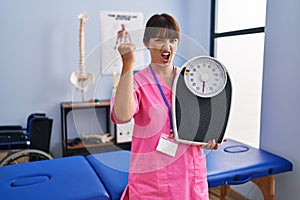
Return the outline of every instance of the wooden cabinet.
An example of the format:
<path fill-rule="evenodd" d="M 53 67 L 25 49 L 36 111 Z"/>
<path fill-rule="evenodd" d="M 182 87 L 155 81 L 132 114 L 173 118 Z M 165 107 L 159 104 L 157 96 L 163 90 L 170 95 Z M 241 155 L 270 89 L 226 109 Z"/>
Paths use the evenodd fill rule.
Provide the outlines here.
<path fill-rule="evenodd" d="M 131 141 L 120 143 L 118 139 L 118 134 L 116 134 L 116 125 L 111 122 L 110 117 L 110 100 L 103 100 L 97 103 L 91 102 L 61 102 L 60 106 L 61 110 L 61 126 L 62 146 L 63 156 L 80 155 L 87 155 L 93 153 L 97 153 L 109 151 L 113 151 L 123 149 L 129 150 L 131 145 Z M 70 135 L 69 130 L 68 118 L 70 114 L 75 111 L 82 110 L 86 110 L 91 109 L 98 113 L 100 112 L 103 117 L 101 121 L 103 127 L 101 131 L 95 134 L 84 137 L 79 136 L 75 137 Z M 104 136 L 109 136 L 110 141 L 105 138 L 106 141 L 102 141 Z M 94 116 L 97 118 L 97 115 Z"/>

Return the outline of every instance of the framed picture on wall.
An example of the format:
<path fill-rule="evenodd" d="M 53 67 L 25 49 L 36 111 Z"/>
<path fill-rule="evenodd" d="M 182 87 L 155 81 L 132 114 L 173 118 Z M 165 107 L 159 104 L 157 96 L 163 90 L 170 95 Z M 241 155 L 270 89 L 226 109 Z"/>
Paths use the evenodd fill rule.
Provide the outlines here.
<path fill-rule="evenodd" d="M 120 73 L 122 65 L 121 59 L 120 55 L 118 51 L 118 46 L 122 43 L 132 43 L 136 45 L 136 64 L 137 66 L 145 64 L 144 57 L 144 52 L 139 50 L 144 49 L 143 40 L 143 25 L 144 21 L 143 17 L 143 13 L 137 12 L 110 11 L 100 11 L 100 22 L 101 54 L 101 74 L 105 75 L 109 75 L 115 73 Z"/>

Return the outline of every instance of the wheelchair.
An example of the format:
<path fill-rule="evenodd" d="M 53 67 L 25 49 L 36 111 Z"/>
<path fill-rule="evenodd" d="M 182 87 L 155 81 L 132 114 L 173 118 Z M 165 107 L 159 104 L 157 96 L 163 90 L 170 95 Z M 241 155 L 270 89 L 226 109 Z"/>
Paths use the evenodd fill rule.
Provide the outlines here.
<path fill-rule="evenodd" d="M 7 153 L 7 154 L 0 162 L 0 167 L 2 166 L 27 162 L 31 162 L 36 161 L 54 159 L 50 153 L 50 142 L 52 129 L 53 119 L 47 117 L 45 113 L 33 113 L 28 116 L 27 121 L 27 127 L 23 128 L 19 125 L 8 125 L 0 126 L 0 152 Z"/>

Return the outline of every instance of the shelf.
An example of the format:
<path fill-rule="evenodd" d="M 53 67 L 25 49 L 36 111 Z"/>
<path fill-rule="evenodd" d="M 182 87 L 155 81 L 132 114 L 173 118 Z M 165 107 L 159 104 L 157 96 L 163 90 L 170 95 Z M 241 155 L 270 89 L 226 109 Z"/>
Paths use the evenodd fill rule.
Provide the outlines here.
<path fill-rule="evenodd" d="M 87 155 L 93 153 L 97 153 L 110 151 L 114 151 L 122 149 L 130 150 L 131 146 L 131 142 L 119 144 L 116 139 L 116 125 L 111 122 L 110 117 L 110 100 L 101 100 L 95 103 L 93 102 L 61 102 L 60 105 L 61 109 L 62 137 L 62 144 L 63 156 L 80 155 Z M 78 143 L 73 146 L 67 145 L 74 140 L 74 138 L 70 139 L 68 138 L 67 123 L 67 116 L 69 112 L 73 110 L 84 109 L 94 109 L 100 109 L 100 112 L 105 112 L 106 117 L 105 122 L 106 124 L 103 132 L 107 133 L 113 137 L 113 141 L 102 143 L 97 143 L 91 144 L 83 143 L 84 141 Z"/>
<path fill-rule="evenodd" d="M 91 144 L 87 144 L 83 142 L 80 142 L 80 143 L 73 146 L 69 145 L 68 144 L 68 148 L 69 150 L 78 149 L 87 148 L 96 147 L 100 147 L 110 145 L 115 145 L 114 142 L 99 143 Z M 74 140 L 70 139 L 69 138 L 68 143 L 73 141 Z"/>
<path fill-rule="evenodd" d="M 96 103 L 92 102 L 62 102 L 61 105 L 63 108 L 68 109 L 76 109 L 85 108 L 102 107 L 109 107 L 110 105 L 110 101 L 108 100 L 102 100 Z"/>
<path fill-rule="evenodd" d="M 86 156 L 87 155 L 95 153 L 104 152 L 114 151 L 123 150 L 129 150 L 131 147 L 131 143 L 116 144 L 113 142 L 102 143 L 96 144 L 84 144 L 83 142 L 74 146 L 69 146 L 68 144 L 67 150 L 68 148 L 68 152 L 67 156 L 80 155 Z M 72 141 L 72 139 L 68 140 L 71 141 Z"/>

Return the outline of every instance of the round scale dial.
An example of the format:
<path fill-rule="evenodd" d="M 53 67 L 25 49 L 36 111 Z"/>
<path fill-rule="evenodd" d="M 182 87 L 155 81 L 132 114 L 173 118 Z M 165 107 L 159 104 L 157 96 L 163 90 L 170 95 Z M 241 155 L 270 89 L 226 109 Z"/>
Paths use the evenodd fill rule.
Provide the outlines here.
<path fill-rule="evenodd" d="M 209 98 L 218 95 L 225 87 L 227 80 L 227 72 L 224 66 L 220 62 L 213 58 L 208 56 L 200 56 L 188 61 L 185 65 L 184 80 L 187 87 L 192 93 L 200 97 Z"/>

